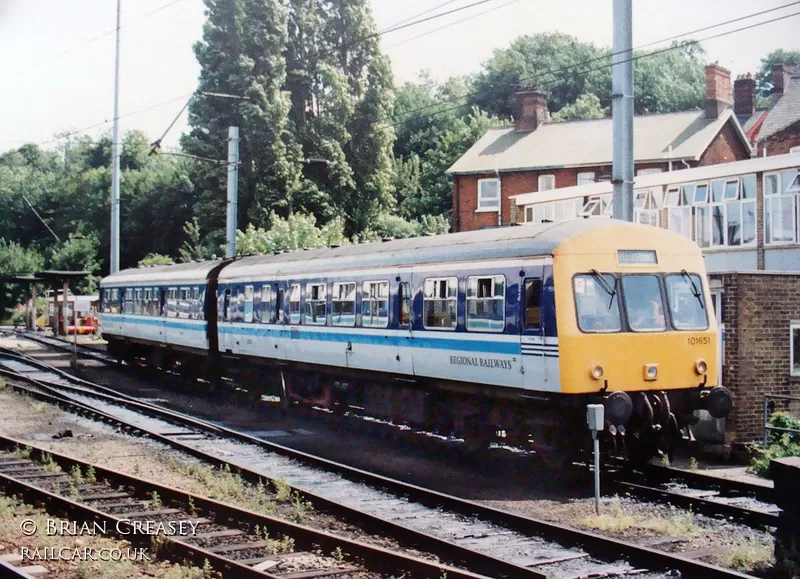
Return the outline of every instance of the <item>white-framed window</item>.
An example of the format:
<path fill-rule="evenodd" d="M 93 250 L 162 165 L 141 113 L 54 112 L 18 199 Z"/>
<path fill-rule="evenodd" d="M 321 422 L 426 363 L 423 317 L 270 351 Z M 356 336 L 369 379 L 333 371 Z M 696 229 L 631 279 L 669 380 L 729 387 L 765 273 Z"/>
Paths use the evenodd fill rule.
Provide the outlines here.
<path fill-rule="evenodd" d="M 798 241 L 797 229 L 798 217 L 797 212 L 800 205 L 797 200 L 800 195 L 800 176 L 797 169 L 791 169 L 764 175 L 764 226 L 765 244 L 774 244 L 789 243 Z"/>
<path fill-rule="evenodd" d="M 326 325 L 327 309 L 327 288 L 326 284 L 314 284 L 310 283 L 306 285 L 306 291 L 305 304 L 306 308 L 305 317 L 305 324 L 310 325 Z"/>
<path fill-rule="evenodd" d="M 363 283 L 362 290 L 362 327 L 388 327 L 389 294 L 389 281 L 368 281 Z"/>
<path fill-rule="evenodd" d="M 504 313 L 505 293 L 505 277 L 501 275 L 480 277 L 476 276 L 467 278 L 466 291 L 466 326 L 468 331 L 502 332 L 504 328 L 505 317 Z"/>
<path fill-rule="evenodd" d="M 555 189 L 555 175 L 548 174 L 546 175 L 540 175 L 538 178 L 538 191 L 543 191 Z"/>
<path fill-rule="evenodd" d="M 428 278 L 424 280 L 423 293 L 423 325 L 426 329 L 447 330 L 455 330 L 457 323 L 457 311 L 458 285 L 456 276 L 445 278 Z"/>
<path fill-rule="evenodd" d="M 300 300 L 301 288 L 300 284 L 292 284 L 290 288 L 290 294 L 289 298 L 290 306 L 290 324 L 299 324 L 301 316 Z"/>
<path fill-rule="evenodd" d="M 660 226 L 659 211 L 661 207 L 661 188 L 652 188 L 635 191 L 634 198 L 634 222 L 647 225 Z"/>
<path fill-rule="evenodd" d="M 613 213 L 613 209 L 612 194 L 607 194 L 603 195 L 590 197 L 580 212 L 579 215 L 583 217 L 611 217 Z"/>
<path fill-rule="evenodd" d="M 261 287 L 260 310 L 261 308 L 260 319 L 260 323 L 273 323 L 272 290 L 272 285 L 266 284 Z"/>
<path fill-rule="evenodd" d="M 338 282 L 333 284 L 332 301 L 332 324 L 335 326 L 355 326 L 355 318 L 356 286 L 355 282 Z"/>
<path fill-rule="evenodd" d="M 792 376 L 800 376 L 800 320 L 792 320 L 790 323 L 790 372 Z"/>
<path fill-rule="evenodd" d="M 538 224 L 550 222 L 558 222 L 577 218 L 582 206 L 582 198 L 575 198 L 565 200 L 534 204 L 525 207 L 525 222 Z"/>
<path fill-rule="evenodd" d="M 595 172 L 579 172 L 577 175 L 577 185 L 581 185 L 595 182 Z"/>
<path fill-rule="evenodd" d="M 253 322 L 254 298 L 254 288 L 251 284 L 244 287 L 244 322 L 249 323 Z"/>
<path fill-rule="evenodd" d="M 654 174 L 659 174 L 663 172 L 664 171 L 660 168 L 644 168 L 636 170 L 636 175 L 639 176 Z"/>
<path fill-rule="evenodd" d="M 490 179 L 478 179 L 478 196 L 477 211 L 499 211 L 500 207 L 500 180 L 495 178 Z"/>

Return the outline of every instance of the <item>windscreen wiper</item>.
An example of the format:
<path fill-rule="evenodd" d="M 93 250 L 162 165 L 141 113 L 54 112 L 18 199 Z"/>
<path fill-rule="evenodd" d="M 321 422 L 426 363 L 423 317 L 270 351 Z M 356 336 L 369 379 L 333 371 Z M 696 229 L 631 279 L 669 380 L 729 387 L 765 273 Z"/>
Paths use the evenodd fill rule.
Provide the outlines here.
<path fill-rule="evenodd" d="M 609 286 L 605 278 L 594 269 L 589 272 L 595 280 L 602 289 L 611 297 L 608 308 L 611 309 L 616 291 L 618 280 L 616 276 L 614 276 L 614 284 L 613 288 Z"/>
<path fill-rule="evenodd" d="M 687 272 L 685 269 L 680 272 L 682 277 L 686 280 L 688 280 L 688 282 L 691 286 L 694 297 L 698 299 L 702 309 L 705 309 L 701 295 L 701 293 L 691 276 Z"/>

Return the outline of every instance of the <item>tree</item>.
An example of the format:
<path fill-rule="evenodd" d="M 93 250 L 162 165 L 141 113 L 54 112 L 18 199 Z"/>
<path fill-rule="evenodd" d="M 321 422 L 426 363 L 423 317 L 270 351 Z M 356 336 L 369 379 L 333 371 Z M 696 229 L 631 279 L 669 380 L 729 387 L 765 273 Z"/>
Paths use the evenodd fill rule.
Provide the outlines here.
<path fill-rule="evenodd" d="M 342 218 L 335 218 L 322 227 L 318 227 L 314 216 L 309 214 L 293 213 L 286 218 L 282 218 L 273 212 L 270 217 L 271 225 L 268 229 L 255 227 L 250 223 L 244 232 L 237 230 L 237 250 L 239 255 L 258 254 L 266 254 L 286 250 L 294 251 L 304 249 L 311 249 L 336 245 L 342 245 L 350 243 L 344 233 L 344 222 Z"/>
<path fill-rule="evenodd" d="M 563 108 L 552 115 L 552 121 L 562 121 L 592 119 L 603 118 L 606 114 L 607 110 L 601 106 L 599 98 L 595 95 L 590 93 L 579 96 L 574 103 L 565 105 Z"/>
<path fill-rule="evenodd" d="M 702 107 L 705 97 L 705 52 L 699 44 L 684 44 L 692 41 L 685 41 L 681 43 L 672 42 L 672 50 L 638 58 L 634 63 L 634 108 L 636 114 L 684 111 Z M 642 52 L 635 52 L 635 56 L 642 56 Z"/>
<path fill-rule="evenodd" d="M 100 264 L 98 260 L 98 250 L 100 243 L 95 233 L 87 236 L 79 235 L 70 235 L 68 239 L 53 249 L 50 260 L 50 268 L 55 270 L 72 271 L 84 270 L 90 272 L 88 276 L 80 281 L 75 289 L 76 293 L 88 295 L 95 293 L 98 287 L 99 278 L 96 274 L 100 271 Z"/>
<path fill-rule="evenodd" d="M 292 96 L 291 119 L 306 159 L 305 208 L 324 220 L 333 215 L 344 215 L 350 233 L 362 230 L 373 216 L 392 207 L 392 143 L 395 135 L 387 121 L 392 111 L 393 85 L 390 64 L 380 50 L 373 19 L 366 0 L 291 0 L 290 5 L 290 41 L 287 48 L 287 89 Z"/>
<path fill-rule="evenodd" d="M 201 68 L 198 90 L 248 97 L 246 101 L 200 96 L 193 99 L 189 107 L 189 120 L 192 130 L 182 140 L 183 147 L 188 153 L 205 158 L 225 160 L 227 156 L 227 135 L 229 126 L 240 127 L 239 223 L 265 224 L 271 209 L 287 212 L 302 184 L 302 152 L 292 133 L 288 118 L 291 102 L 283 88 L 286 78 L 285 46 L 288 40 L 285 7 L 277 0 L 205 0 L 207 17 L 202 40 L 193 47 Z M 198 162 L 193 168 L 191 177 L 198 189 L 199 197 L 195 210 L 202 228 L 217 242 L 223 242 L 225 221 L 224 200 L 226 166 Z"/>
<path fill-rule="evenodd" d="M 22 284 L 1 281 L 3 277 L 31 274 L 41 271 L 44 266 L 44 257 L 34 249 L 24 247 L 12 241 L 0 237 L 0 313 L 4 318 L 15 305 L 22 303 L 27 299 L 26 286 Z"/>
<path fill-rule="evenodd" d="M 197 217 L 193 217 L 191 221 L 187 221 L 183 227 L 183 231 L 187 239 L 183 243 L 179 250 L 179 262 L 185 262 L 200 261 L 214 257 L 210 245 L 201 233 Z"/>
<path fill-rule="evenodd" d="M 762 57 L 760 67 L 755 77 L 758 94 L 763 97 L 769 97 L 772 93 L 774 87 L 773 82 L 773 67 L 778 64 L 785 64 L 793 66 L 800 66 L 800 51 L 796 50 L 791 50 L 777 49 Z"/>

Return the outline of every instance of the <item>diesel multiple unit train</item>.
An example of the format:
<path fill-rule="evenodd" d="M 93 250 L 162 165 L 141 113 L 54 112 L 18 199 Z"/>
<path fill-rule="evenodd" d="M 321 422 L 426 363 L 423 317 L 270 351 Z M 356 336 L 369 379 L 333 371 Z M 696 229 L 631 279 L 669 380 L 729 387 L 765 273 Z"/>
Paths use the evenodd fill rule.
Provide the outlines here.
<path fill-rule="evenodd" d="M 659 228 L 610 220 L 580 220 L 204 262 L 130 269 L 106 277 L 101 284 L 101 329 L 111 355 L 212 380 L 231 378 L 255 392 L 279 396 L 286 404 L 303 403 L 367 415 L 431 432 L 462 437 L 472 446 L 495 442 L 559 453 L 586 440 L 585 404 L 604 403 L 608 447 L 642 460 L 665 450 L 669 440 L 695 421 L 695 410 L 704 409 L 717 419 L 728 415 L 732 395 L 716 383 L 718 338 L 701 251 L 693 241 Z"/>

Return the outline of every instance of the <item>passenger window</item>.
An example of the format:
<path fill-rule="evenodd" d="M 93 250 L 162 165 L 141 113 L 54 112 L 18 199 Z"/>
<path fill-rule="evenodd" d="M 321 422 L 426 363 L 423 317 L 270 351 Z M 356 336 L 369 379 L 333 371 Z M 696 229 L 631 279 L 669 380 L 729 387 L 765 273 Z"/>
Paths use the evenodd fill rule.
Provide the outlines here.
<path fill-rule="evenodd" d="M 223 310 L 223 321 L 229 322 L 231 319 L 231 289 L 226 289 L 224 293 Z"/>
<path fill-rule="evenodd" d="M 332 321 L 333 325 L 342 326 L 355 326 L 355 312 L 356 284 L 353 282 L 345 283 L 333 283 L 332 308 Z"/>
<path fill-rule="evenodd" d="M 285 320 L 284 303 L 284 296 L 285 290 L 281 287 L 277 288 L 275 303 L 275 319 L 279 324 L 283 324 Z"/>
<path fill-rule="evenodd" d="M 524 310 L 525 314 L 524 325 L 525 329 L 537 329 L 541 328 L 541 297 L 542 283 L 540 278 L 527 278 L 524 283 L 525 290 L 524 299 Z"/>
<path fill-rule="evenodd" d="M 663 303 L 658 276 L 652 275 L 625 275 L 622 279 L 623 290 L 625 298 L 625 308 L 631 330 L 636 331 L 661 331 L 666 328 Z"/>
<path fill-rule="evenodd" d="M 252 285 L 247 285 L 249 286 L 245 286 L 244 295 L 244 322 L 249 323 L 253 322 L 253 313 L 254 289 Z"/>
<path fill-rule="evenodd" d="M 399 300 L 399 326 L 409 326 L 411 322 L 411 297 L 410 282 L 403 282 L 399 284 L 398 298 Z"/>
<path fill-rule="evenodd" d="M 301 291 L 300 284 L 292 284 L 290 291 L 290 324 L 299 324 L 301 315 L 300 300 L 300 295 Z"/>
<path fill-rule="evenodd" d="M 261 323 L 273 323 L 272 312 L 272 287 L 269 285 L 264 285 L 261 289 Z"/>
<path fill-rule="evenodd" d="M 504 314 L 505 280 L 504 276 L 492 276 L 490 277 L 468 277 L 466 290 L 466 326 L 469 331 L 480 331 L 501 332 L 504 328 Z"/>
<path fill-rule="evenodd" d="M 423 307 L 424 317 L 423 324 L 426 329 L 446 329 L 455 330 L 457 322 L 457 278 L 452 277 L 448 278 L 430 278 L 424 280 Z"/>
<path fill-rule="evenodd" d="M 388 327 L 389 281 L 378 281 L 376 282 L 364 282 L 363 286 L 362 301 L 362 327 Z"/>
<path fill-rule="evenodd" d="M 306 308 L 305 323 L 311 325 L 326 325 L 326 309 L 327 301 L 326 284 L 307 284 L 306 289 L 306 298 L 305 302 Z"/>
<path fill-rule="evenodd" d="M 574 276 L 573 284 L 579 328 L 584 332 L 596 333 L 617 332 L 621 330 L 618 293 L 618 280 L 614 275 L 594 273 L 590 275 L 584 274 Z"/>

